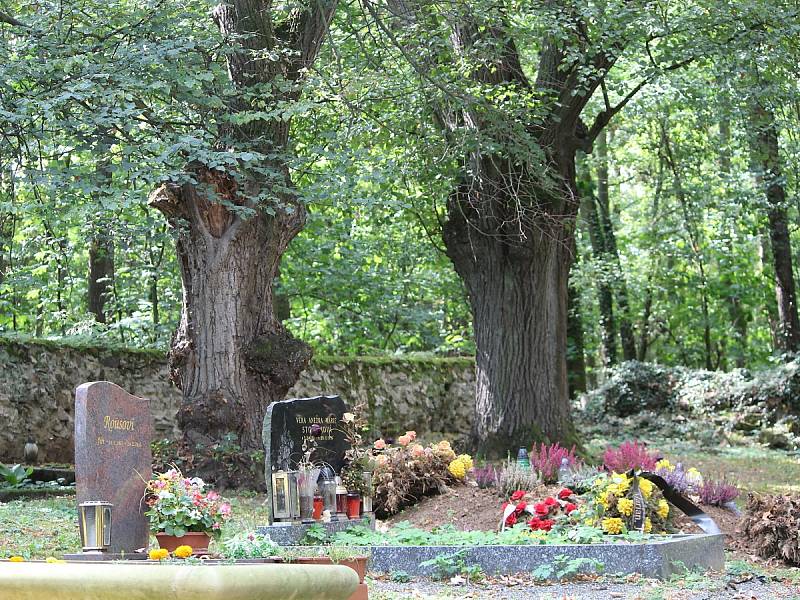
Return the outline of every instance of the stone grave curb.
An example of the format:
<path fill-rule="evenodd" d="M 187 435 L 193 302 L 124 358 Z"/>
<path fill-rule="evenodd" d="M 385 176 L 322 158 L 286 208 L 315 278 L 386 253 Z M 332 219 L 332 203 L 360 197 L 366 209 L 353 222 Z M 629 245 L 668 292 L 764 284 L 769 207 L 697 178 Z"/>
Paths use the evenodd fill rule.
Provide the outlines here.
<path fill-rule="evenodd" d="M 281 546 L 293 546 L 298 545 L 300 541 L 312 526 L 320 524 L 329 536 L 339 532 L 344 531 L 356 526 L 366 526 L 373 529 L 375 528 L 375 518 L 373 514 L 366 523 L 366 517 L 359 520 L 335 521 L 328 523 L 297 524 L 283 525 L 275 525 L 261 526 L 257 528 L 257 532 L 262 535 L 267 534 L 272 541 Z"/>
<path fill-rule="evenodd" d="M 603 574 L 639 574 L 648 578 L 666 579 L 675 574 L 682 574 L 685 569 L 722 570 L 725 564 L 724 545 L 724 534 L 677 535 L 672 539 L 632 544 L 542 545 L 433 546 L 372 546 L 369 570 L 378 573 L 389 573 L 393 571 L 404 571 L 412 576 L 431 576 L 435 570 L 431 567 L 421 567 L 420 563 L 442 556 L 452 555 L 461 551 L 465 552 L 464 560 L 468 566 L 477 565 L 488 575 L 522 573 L 529 573 L 540 566 L 554 563 L 557 557 L 564 555 L 568 560 L 584 558 L 603 562 Z M 593 573 L 594 569 L 588 565 L 580 569 L 584 572 Z"/>

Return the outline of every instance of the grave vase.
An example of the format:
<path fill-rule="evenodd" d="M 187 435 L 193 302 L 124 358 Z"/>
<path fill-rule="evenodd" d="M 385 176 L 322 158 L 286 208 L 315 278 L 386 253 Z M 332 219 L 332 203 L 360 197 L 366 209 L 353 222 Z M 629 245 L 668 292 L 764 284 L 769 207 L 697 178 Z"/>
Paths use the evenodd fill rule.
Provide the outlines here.
<path fill-rule="evenodd" d="M 347 514 L 348 518 L 352 520 L 356 520 L 360 518 L 361 504 L 361 498 L 360 494 L 354 493 L 347 493 Z"/>
<path fill-rule="evenodd" d="M 210 535 L 204 532 L 188 532 L 182 536 L 174 536 L 161 532 L 155 534 L 160 548 L 173 552 L 180 546 L 185 545 L 189 546 L 193 549 L 194 553 L 203 552 L 207 551 L 211 539 Z"/>

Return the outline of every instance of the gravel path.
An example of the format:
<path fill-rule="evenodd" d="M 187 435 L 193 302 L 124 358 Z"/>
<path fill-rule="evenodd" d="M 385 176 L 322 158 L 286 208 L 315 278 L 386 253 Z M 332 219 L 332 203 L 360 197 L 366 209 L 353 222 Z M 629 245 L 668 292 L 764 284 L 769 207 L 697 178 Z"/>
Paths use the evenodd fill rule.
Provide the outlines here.
<path fill-rule="evenodd" d="M 653 581 L 644 581 L 637 583 L 621 583 L 603 582 L 543 585 L 524 583 L 510 586 L 501 584 L 463 585 L 458 586 L 418 579 L 408 583 L 397 583 L 386 581 L 372 581 L 369 586 L 371 600 L 424 600 L 455 599 L 538 600 L 715 600 L 800 600 L 800 584 L 783 584 L 755 578 L 737 583 L 728 583 L 728 579 L 711 573 L 708 578 L 684 582 L 676 581 L 668 583 Z"/>

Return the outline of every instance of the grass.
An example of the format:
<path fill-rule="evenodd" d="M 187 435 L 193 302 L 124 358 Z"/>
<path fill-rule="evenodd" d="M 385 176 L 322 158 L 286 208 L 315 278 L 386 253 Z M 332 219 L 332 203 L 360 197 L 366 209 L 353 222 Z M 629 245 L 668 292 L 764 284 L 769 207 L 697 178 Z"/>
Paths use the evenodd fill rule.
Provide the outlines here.
<path fill-rule="evenodd" d="M 29 500 L 17 500 L 6 503 L 0 503 L 0 560 L 16 554 L 26 559 L 45 559 L 49 557 L 62 558 L 63 554 L 80 551 L 80 542 L 77 521 L 76 501 L 74 496 L 60 496 Z M 266 509 L 263 505 L 263 496 L 247 493 L 230 498 L 233 510 L 233 517 L 223 527 L 223 536 L 228 537 L 245 530 L 249 530 L 267 522 Z"/>

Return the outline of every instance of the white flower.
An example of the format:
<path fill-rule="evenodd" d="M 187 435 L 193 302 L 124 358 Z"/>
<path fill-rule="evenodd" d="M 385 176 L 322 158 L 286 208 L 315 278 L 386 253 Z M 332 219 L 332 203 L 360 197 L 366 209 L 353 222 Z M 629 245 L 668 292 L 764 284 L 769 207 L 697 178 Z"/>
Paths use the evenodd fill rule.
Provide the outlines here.
<path fill-rule="evenodd" d="M 352 413 L 343 413 L 342 421 L 345 423 L 350 423 L 354 421 L 356 416 Z"/>

